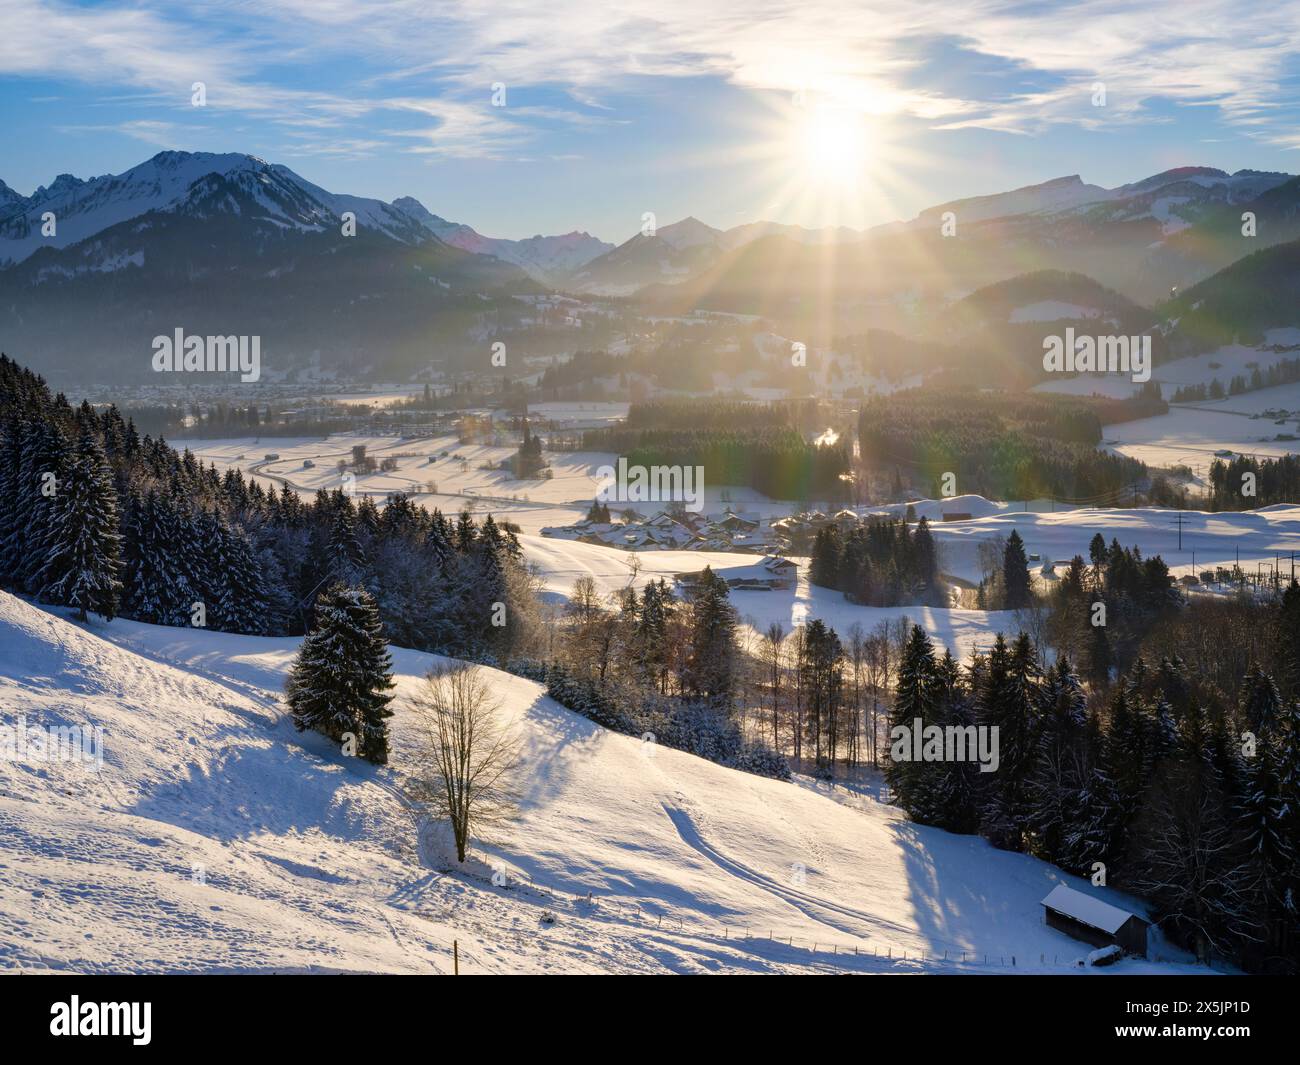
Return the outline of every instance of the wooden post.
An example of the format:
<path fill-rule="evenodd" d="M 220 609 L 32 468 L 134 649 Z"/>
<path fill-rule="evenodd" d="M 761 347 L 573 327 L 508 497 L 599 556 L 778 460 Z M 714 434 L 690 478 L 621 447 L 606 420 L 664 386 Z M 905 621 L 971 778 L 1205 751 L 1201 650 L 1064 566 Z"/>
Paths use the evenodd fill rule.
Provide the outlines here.
<path fill-rule="evenodd" d="M 453 940 L 454 973 L 454 975 L 459 975 L 459 967 L 458 944 L 458 940 Z"/>

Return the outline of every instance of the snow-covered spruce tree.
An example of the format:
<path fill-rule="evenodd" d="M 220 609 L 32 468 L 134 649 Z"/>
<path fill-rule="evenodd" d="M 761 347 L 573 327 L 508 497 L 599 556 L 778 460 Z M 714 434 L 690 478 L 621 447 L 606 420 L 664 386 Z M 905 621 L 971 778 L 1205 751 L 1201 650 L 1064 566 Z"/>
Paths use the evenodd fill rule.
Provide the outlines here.
<path fill-rule="evenodd" d="M 21 509 L 21 485 L 20 472 L 23 450 L 23 442 L 28 433 L 25 421 L 16 416 L 9 416 L 0 429 L 0 583 L 8 585 L 14 583 L 24 555 L 27 518 Z"/>
<path fill-rule="evenodd" d="M 1287 797 L 1282 792 L 1281 768 L 1284 752 L 1278 736 L 1271 730 L 1259 738 L 1254 756 L 1244 759 L 1243 792 L 1238 803 L 1238 823 L 1254 876 L 1269 909 L 1282 905 L 1288 877 L 1294 866 L 1297 841 L 1290 837 L 1290 811 Z"/>
<path fill-rule="evenodd" d="M 151 489 L 144 498 L 133 497 L 129 503 L 125 530 L 124 605 L 130 616 L 152 624 L 171 625 L 189 625 L 191 607 L 196 597 L 182 568 L 178 563 L 175 535 L 177 524 L 175 511 L 170 502 Z"/>
<path fill-rule="evenodd" d="M 1122 883 L 1150 899 L 1164 916 L 1163 927 L 1193 946 L 1198 958 L 1208 961 L 1213 953 L 1231 957 L 1244 942 L 1264 938 L 1259 924 L 1260 892 L 1232 820 L 1229 804 L 1210 766 L 1197 754 L 1182 752 L 1159 762 L 1131 827 Z"/>
<path fill-rule="evenodd" d="M 365 571 L 365 557 L 357 531 L 355 509 L 350 499 L 344 497 L 336 504 L 331 526 L 328 547 L 328 573 L 330 577 L 344 583 L 359 583 Z"/>
<path fill-rule="evenodd" d="M 991 652 L 983 686 L 977 697 L 977 715 L 981 724 L 997 730 L 999 746 L 999 768 L 984 785 L 986 793 L 982 809 L 983 832 L 996 846 L 1016 851 L 1022 849 L 1027 809 L 1025 782 L 1030 768 L 1036 713 L 1038 664 L 1029 638 L 1023 631 L 1009 649 L 1000 633 Z"/>
<path fill-rule="evenodd" d="M 58 527 L 55 517 L 58 506 L 58 493 L 63 489 L 74 458 L 67 439 L 50 417 L 37 418 L 23 446 L 19 472 L 19 497 L 18 512 L 25 520 L 18 523 L 14 531 L 14 549 L 18 566 L 15 572 L 15 582 L 30 592 L 39 592 L 41 585 L 38 575 L 44 567 Z"/>
<path fill-rule="evenodd" d="M 287 701 L 297 730 L 315 730 L 341 743 L 349 733 L 356 739 L 357 753 L 372 763 L 386 764 L 388 752 L 387 718 L 391 717 L 391 662 L 376 604 L 366 590 L 335 583 L 317 598 L 314 627 L 302 642 L 287 682 Z"/>
<path fill-rule="evenodd" d="M 966 834 L 975 832 L 978 826 L 978 786 L 979 768 L 969 757 L 964 759 L 925 764 L 924 799 L 929 808 L 927 816 L 931 822 L 950 831 Z M 945 650 L 943 658 L 936 665 L 936 690 L 935 723 L 943 727 L 967 728 L 976 722 L 969 687 L 963 680 L 960 667 L 949 650 Z"/>
<path fill-rule="evenodd" d="M 1146 734 L 1140 709 L 1133 704 L 1138 696 L 1119 688 L 1112 699 L 1109 709 L 1109 718 L 1100 749 L 1100 774 L 1107 786 L 1094 792 L 1094 800 L 1105 807 L 1097 812 L 1110 829 L 1105 851 L 1114 859 L 1121 858 L 1127 846 L 1129 827 L 1137 813 L 1142 791 L 1146 781 Z"/>
<path fill-rule="evenodd" d="M 266 632 L 267 605 L 261 568 L 251 546 L 242 530 L 219 521 L 217 541 L 214 546 L 215 554 L 215 567 L 220 583 L 215 605 L 216 625 L 221 631 L 258 635 Z"/>
<path fill-rule="evenodd" d="M 1117 832 L 1116 826 L 1119 819 L 1119 807 L 1113 785 L 1100 765 L 1095 760 L 1079 792 L 1077 804 L 1067 828 L 1065 867 L 1086 876 L 1094 872 L 1097 863 L 1107 864 L 1113 860 L 1114 849 L 1112 844 Z M 1100 746 L 1100 729 L 1095 719 L 1090 719 L 1088 729 L 1088 748 L 1095 753 Z"/>
<path fill-rule="evenodd" d="M 197 510 L 183 505 L 178 511 L 177 561 L 182 567 L 198 600 L 205 604 L 209 618 L 214 619 L 216 602 L 220 596 L 225 578 L 218 566 L 216 546 L 220 539 L 222 521 L 215 508 L 205 507 Z"/>
<path fill-rule="evenodd" d="M 1300 584 L 1293 578 L 1279 601 L 1277 621 L 1275 628 L 1275 659 L 1277 663 L 1278 684 L 1288 699 L 1300 700 Z"/>
<path fill-rule="evenodd" d="M 83 427 L 69 473 L 56 494 L 45 561 L 35 578 L 40 586 L 40 599 L 77 608 L 79 620 L 85 621 L 89 610 L 110 619 L 116 615 L 122 589 L 120 578 L 120 537 L 118 529 L 117 499 L 110 467 L 88 423 Z"/>
<path fill-rule="evenodd" d="M 1025 783 L 1027 813 L 1025 825 L 1031 852 L 1053 864 L 1064 865 L 1068 862 L 1068 841 L 1072 823 L 1079 809 L 1081 794 L 1089 775 L 1084 738 L 1086 723 L 1085 696 L 1067 658 L 1061 657 L 1047 672 L 1038 693 L 1039 726 Z"/>
<path fill-rule="evenodd" d="M 730 713 L 736 681 L 737 656 L 736 639 L 738 620 L 735 608 L 730 601 L 727 583 L 706 566 L 690 603 L 689 634 L 685 679 L 687 691 L 715 707 Z"/>
<path fill-rule="evenodd" d="M 886 762 L 885 775 L 894 801 L 911 815 L 931 808 L 925 792 L 922 764 L 911 760 L 911 742 L 907 743 L 908 758 L 895 758 L 895 728 L 905 727 L 911 737 L 917 719 L 922 720 L 922 728 L 927 723 L 933 723 L 936 669 L 933 648 L 924 630 L 919 626 L 913 625 L 900 659 L 895 697 L 889 720 L 890 759 Z"/>

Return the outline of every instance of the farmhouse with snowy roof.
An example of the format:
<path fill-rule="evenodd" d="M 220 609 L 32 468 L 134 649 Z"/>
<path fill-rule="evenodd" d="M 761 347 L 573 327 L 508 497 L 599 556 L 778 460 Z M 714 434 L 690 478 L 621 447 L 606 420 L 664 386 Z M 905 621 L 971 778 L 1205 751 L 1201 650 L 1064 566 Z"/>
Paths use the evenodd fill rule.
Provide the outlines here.
<path fill-rule="evenodd" d="M 1042 901 L 1047 925 L 1072 937 L 1097 947 L 1118 945 L 1126 952 L 1146 957 L 1149 921 L 1141 917 L 1063 884 L 1058 884 Z"/>
<path fill-rule="evenodd" d="M 793 588 L 796 582 L 798 566 L 790 559 L 777 556 L 766 556 L 760 561 L 751 565 L 715 570 L 716 574 L 724 578 L 730 588 L 740 590 L 772 590 Z M 674 579 L 685 592 L 697 586 L 703 575 L 703 570 L 675 574 Z"/>

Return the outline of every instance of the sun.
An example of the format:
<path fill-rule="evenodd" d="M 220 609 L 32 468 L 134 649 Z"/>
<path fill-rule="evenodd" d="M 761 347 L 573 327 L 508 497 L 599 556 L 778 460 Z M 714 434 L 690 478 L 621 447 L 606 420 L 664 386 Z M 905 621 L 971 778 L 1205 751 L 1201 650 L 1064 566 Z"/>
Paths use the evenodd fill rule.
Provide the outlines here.
<path fill-rule="evenodd" d="M 908 172 L 927 167 L 928 161 L 907 144 L 906 131 L 895 117 L 855 97 L 802 91 L 771 93 L 756 98 L 756 106 L 739 119 L 736 139 L 717 149 L 728 165 L 736 202 L 749 204 L 748 217 L 795 224 L 811 229 L 838 227 L 861 230 L 899 218 L 909 205 L 913 187 Z M 705 152 L 689 161 L 702 166 L 715 163 L 718 157 Z"/>
<path fill-rule="evenodd" d="M 827 107 L 796 113 L 790 137 L 790 150 L 797 155 L 796 168 L 801 174 L 806 187 L 845 191 L 861 184 L 871 159 L 871 133 L 869 117 L 859 113 Z"/>

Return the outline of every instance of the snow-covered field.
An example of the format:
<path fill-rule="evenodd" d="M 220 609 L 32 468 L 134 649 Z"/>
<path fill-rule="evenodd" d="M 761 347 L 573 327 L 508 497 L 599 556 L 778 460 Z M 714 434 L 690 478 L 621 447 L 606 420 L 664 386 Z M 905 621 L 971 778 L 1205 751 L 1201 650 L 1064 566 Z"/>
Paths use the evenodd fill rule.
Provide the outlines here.
<path fill-rule="evenodd" d="M 861 794 L 757 778 L 607 731 L 560 708 L 529 681 L 493 672 L 492 688 L 523 741 L 520 817 L 494 845 L 477 849 L 468 872 L 447 873 L 421 858 L 414 819 L 399 796 L 413 739 L 405 700 L 435 657 L 394 649 L 399 684 L 391 766 L 378 769 L 341 756 L 320 736 L 296 733 L 274 702 L 297 642 L 153 627 L 126 621 L 80 626 L 11 596 L 0 594 L 0 690 L 6 725 L 103 727 L 103 768 L 27 759 L 0 761 L 0 967 L 29 971 L 450 971 L 453 939 L 459 943 L 462 972 L 1066 971 L 1088 948 L 1043 925 L 1039 903 L 1056 882 L 1094 889 L 1034 859 L 994 850 L 984 841 L 909 824 L 896 810 Z M 1128 960 L 1104 972 L 1204 972 L 1188 964 Z M 493 864 L 506 871 L 504 887 L 492 883 Z"/>
<path fill-rule="evenodd" d="M 333 490 L 347 486 L 358 495 L 371 495 L 380 503 L 389 492 L 414 493 L 424 506 L 454 513 L 466 507 L 515 522 L 523 532 L 538 533 L 543 527 L 569 525 L 585 516 L 599 488 L 597 469 L 617 461 L 615 455 L 599 452 L 547 452 L 553 475 L 550 479 L 518 480 L 496 467 L 516 453 L 517 447 L 462 444 L 453 436 L 409 440 L 388 435 L 339 434 L 324 438 L 247 438 L 171 441 L 179 449 L 189 449 L 204 465 L 213 464 L 221 472 L 234 467 L 278 490 L 285 483 L 308 499 L 322 488 Z M 784 516 L 796 509 L 791 503 L 771 500 L 752 489 L 708 484 L 706 479 L 702 505 L 707 512 L 721 512 L 729 506 L 765 516 Z M 365 445 L 368 455 L 381 462 L 385 457 L 397 457 L 397 470 L 360 475 L 346 483 L 336 465 L 357 445 Z M 662 508 L 654 504 L 639 504 L 639 508 L 648 518 Z M 438 492 L 427 491 L 431 481 Z M 280 457 L 268 462 L 268 453 Z"/>
<path fill-rule="evenodd" d="M 1209 384 L 1215 377 L 1227 388 L 1233 376 L 1249 377 L 1254 367 L 1266 370 L 1279 361 L 1294 359 L 1300 354 L 1300 348 L 1278 351 L 1271 350 L 1272 346 L 1289 347 L 1300 342 L 1294 329 L 1267 330 L 1264 345 L 1258 347 L 1236 344 L 1226 345 L 1214 351 L 1165 362 L 1155 367 L 1151 376 L 1161 387 L 1164 398 L 1171 399 L 1176 388 L 1186 385 Z M 1128 398 L 1141 387 L 1123 373 L 1092 373 L 1068 377 L 1056 376 L 1036 386 L 1033 390 L 1079 395 L 1099 394 L 1117 398 Z"/>
<path fill-rule="evenodd" d="M 1280 556 L 1289 574 L 1289 556 L 1294 551 L 1300 565 L 1300 505 L 1276 505 L 1252 511 L 1215 513 L 1148 508 L 1124 509 L 1086 508 L 1052 512 L 1003 510 L 994 515 L 965 522 L 946 523 L 933 527 L 944 571 L 971 581 L 979 579 L 977 542 L 991 537 L 1009 535 L 1012 527 L 1019 531 L 1029 554 L 1040 554 L 1043 561 L 1067 561 L 1077 554 L 1088 557 L 1088 543 L 1099 532 L 1107 542 L 1116 537 L 1123 546 L 1139 546 L 1145 556 L 1160 554 L 1177 576 L 1192 572 L 1193 551 L 1197 570 L 1208 564 L 1231 564 L 1239 559 L 1242 567 L 1253 572 L 1261 561 L 1272 565 Z"/>
<path fill-rule="evenodd" d="M 1279 432 L 1300 436 L 1293 421 L 1278 427 L 1269 419 L 1259 419 L 1235 412 L 1224 402 L 1220 404 L 1199 403 L 1192 407 L 1176 406 L 1164 415 L 1103 427 L 1107 450 L 1127 455 L 1157 468 L 1184 465 L 1192 469 L 1198 482 L 1203 483 L 1217 451 L 1223 450 L 1265 458 L 1300 452 L 1300 441 L 1277 441 L 1273 439 Z M 1235 405 L 1243 409 L 1247 404 L 1262 403 L 1266 406 L 1287 405 L 1283 392 L 1300 408 L 1300 385 L 1294 384 L 1233 397 Z M 1265 391 L 1275 393 L 1273 397 L 1263 398 Z"/>
<path fill-rule="evenodd" d="M 1300 555 L 1300 506 L 1273 506 L 1254 511 L 1231 513 L 1181 512 L 1156 508 L 1121 509 L 1019 510 L 1017 504 L 992 503 L 979 497 L 964 496 L 942 501 L 915 502 L 916 515 L 930 517 L 943 572 L 974 584 L 981 578 L 977 545 L 1019 531 L 1029 554 L 1041 556 L 1030 568 L 1036 571 L 1043 561 L 1067 561 L 1077 554 L 1087 558 L 1092 537 L 1100 532 L 1108 544 L 1115 537 L 1125 546 L 1139 545 L 1144 555 L 1161 554 L 1177 577 L 1210 565 L 1231 565 L 1238 561 L 1248 573 L 1280 562 L 1283 574 L 1290 574 L 1290 554 Z M 1015 631 L 1015 617 L 1008 613 L 914 607 L 877 608 L 854 605 L 834 591 L 809 585 L 806 559 L 798 559 L 801 577 L 793 590 L 733 591 L 732 598 L 741 615 L 760 633 L 774 620 L 787 630 L 806 619 L 820 618 L 843 635 L 854 622 L 869 630 L 884 619 L 908 616 L 962 657 L 977 645 L 987 645 L 995 633 Z M 545 592 L 566 597 L 578 577 L 591 575 L 602 594 L 614 593 L 632 580 L 631 553 L 599 545 L 531 536 L 520 537 L 527 558 L 539 570 Z M 636 583 L 711 566 L 717 571 L 752 565 L 754 556 L 730 553 L 652 551 L 635 554 L 639 569 Z M 944 510 L 974 514 L 970 521 L 941 522 Z M 876 509 L 899 514 L 902 506 Z M 1042 501 L 1029 501 L 1031 507 L 1043 508 Z"/>
<path fill-rule="evenodd" d="M 611 460 L 604 453 L 560 452 L 548 455 L 555 476 L 548 480 L 516 480 L 506 471 L 494 468 L 515 454 L 517 447 L 462 444 L 453 436 L 406 440 L 390 435 L 340 434 L 324 438 L 255 438 L 175 441 L 176 448 L 189 448 L 204 464 L 213 463 L 220 470 L 237 467 L 267 486 L 288 485 L 307 498 L 321 489 L 349 488 L 359 495 L 373 495 L 380 503 L 389 492 L 416 493 L 423 505 L 453 513 L 467 507 L 476 511 L 489 510 L 530 530 L 569 524 L 585 515 L 597 490 L 596 469 Z M 396 456 L 397 470 L 360 475 L 346 482 L 336 465 L 358 445 L 365 445 L 368 455 L 380 462 Z M 279 455 L 278 460 L 266 461 L 267 454 Z M 428 491 L 431 482 L 438 491 Z"/>
<path fill-rule="evenodd" d="M 1171 408 L 1168 414 L 1104 427 L 1105 449 L 1143 461 L 1153 467 L 1188 466 L 1193 470 L 1196 482 L 1203 485 L 1216 451 L 1227 450 L 1264 458 L 1300 452 L 1300 441 L 1276 441 L 1277 434 L 1300 435 L 1300 417 L 1287 418 L 1284 425 L 1274 425 L 1274 419 L 1251 417 L 1269 409 L 1300 412 L 1300 383 L 1291 383 L 1210 401 L 1196 401 Z M 1181 385 L 1208 383 L 1216 377 L 1226 388 L 1234 376 L 1249 376 L 1254 365 L 1265 370 L 1280 360 L 1297 358 L 1296 349 L 1279 352 L 1233 344 L 1202 355 L 1175 360 L 1155 368 L 1151 378 L 1160 384 L 1167 401 Z M 1097 394 L 1126 399 L 1139 388 L 1124 374 L 1095 374 L 1049 380 L 1034 389 L 1079 395 Z M 1295 344 L 1294 330 L 1269 330 L 1266 344 Z"/>
<path fill-rule="evenodd" d="M 788 634 L 794 627 L 819 617 L 843 636 L 856 623 L 867 633 L 882 621 L 906 617 L 923 626 L 933 637 L 964 659 L 976 646 L 987 647 L 996 631 L 1014 632 L 1014 617 L 1011 613 L 912 606 L 892 608 L 863 607 L 847 601 L 839 591 L 811 585 L 807 579 L 807 559 L 797 559 L 801 571 L 795 589 L 733 590 L 730 597 L 751 635 L 760 635 L 773 623 L 779 623 Z M 631 553 L 598 545 L 524 535 L 520 540 L 527 558 L 542 578 L 544 592 L 558 599 L 567 598 L 578 578 L 590 575 L 601 595 L 612 595 L 632 582 Z M 699 571 L 707 565 L 725 576 L 729 569 L 753 566 L 755 555 L 701 551 L 655 551 L 634 553 L 640 568 L 634 581 L 637 587 L 663 576 L 671 584 L 674 573 Z"/>

